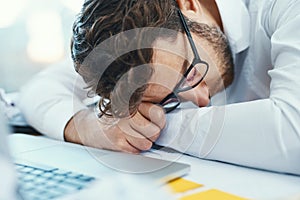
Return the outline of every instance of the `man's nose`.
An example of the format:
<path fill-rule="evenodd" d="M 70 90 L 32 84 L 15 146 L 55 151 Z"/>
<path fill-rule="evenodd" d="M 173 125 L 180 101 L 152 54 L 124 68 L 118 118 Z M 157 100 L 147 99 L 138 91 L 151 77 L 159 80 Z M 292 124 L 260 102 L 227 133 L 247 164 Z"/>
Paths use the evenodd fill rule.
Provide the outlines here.
<path fill-rule="evenodd" d="M 203 83 L 200 83 L 199 85 L 192 89 L 182 93 L 180 93 L 180 97 L 182 101 L 190 101 L 192 102 L 199 107 L 204 107 L 208 105 L 210 101 L 209 90 L 208 86 L 207 86 L 204 81 Z"/>

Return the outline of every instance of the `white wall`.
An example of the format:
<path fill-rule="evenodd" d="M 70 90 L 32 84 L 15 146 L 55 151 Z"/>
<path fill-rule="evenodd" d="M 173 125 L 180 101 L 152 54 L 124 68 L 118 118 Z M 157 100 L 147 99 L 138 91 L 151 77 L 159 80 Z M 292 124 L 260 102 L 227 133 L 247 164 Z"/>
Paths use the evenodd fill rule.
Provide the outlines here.
<path fill-rule="evenodd" d="M 79 11 L 83 0 L 0 0 L 0 88 L 4 88 L 9 92 L 15 91 L 36 73 L 41 70 L 50 65 L 60 61 L 66 57 L 70 57 L 69 45 L 72 25 L 75 16 Z"/>

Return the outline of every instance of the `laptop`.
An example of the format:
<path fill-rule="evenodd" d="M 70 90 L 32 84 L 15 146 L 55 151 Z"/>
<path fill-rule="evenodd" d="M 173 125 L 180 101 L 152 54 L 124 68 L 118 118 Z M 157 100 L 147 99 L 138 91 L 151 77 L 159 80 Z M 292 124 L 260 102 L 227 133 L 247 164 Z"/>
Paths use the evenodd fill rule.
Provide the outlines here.
<path fill-rule="evenodd" d="M 173 161 L 169 161 L 152 157 L 150 152 L 150 157 L 96 149 L 83 146 L 50 139 L 43 136 L 33 136 L 22 134 L 13 134 L 8 137 L 10 137 L 10 146 L 13 147 L 11 152 L 12 156 L 9 156 L 6 148 L 0 148 L 0 155 L 6 155 L 3 157 L 12 157 L 18 179 L 18 187 L 17 192 L 24 200 L 45 199 L 53 199 L 60 198 L 68 194 L 74 193 L 80 190 L 83 190 L 97 180 L 101 180 L 104 176 L 112 176 L 117 174 L 124 173 L 142 180 L 150 180 L 155 184 L 163 184 L 171 180 L 184 175 L 190 171 L 190 165 Z M 0 142 L 6 143 L 7 128 L 2 120 L 0 120 Z"/>

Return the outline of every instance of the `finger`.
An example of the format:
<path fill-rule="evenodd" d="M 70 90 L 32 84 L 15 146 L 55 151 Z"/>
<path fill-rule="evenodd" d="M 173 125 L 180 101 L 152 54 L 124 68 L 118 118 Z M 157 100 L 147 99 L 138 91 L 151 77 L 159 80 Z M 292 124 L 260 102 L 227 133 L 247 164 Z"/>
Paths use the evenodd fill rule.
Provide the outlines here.
<path fill-rule="evenodd" d="M 125 134 L 119 129 L 115 131 L 115 134 L 110 134 L 110 136 L 108 136 L 108 141 L 109 139 L 110 144 L 108 148 L 108 149 L 113 150 L 120 151 L 124 152 L 137 154 L 140 153 L 140 150 L 131 145 L 128 141 Z"/>
<path fill-rule="evenodd" d="M 159 136 L 161 129 L 155 124 L 150 121 L 138 112 L 137 112 L 134 117 L 131 118 L 129 122 L 130 122 L 130 127 L 134 130 L 150 140 L 151 142 L 156 141 Z"/>
<path fill-rule="evenodd" d="M 123 144 L 118 144 L 118 149 L 116 150 L 123 152 L 135 154 L 139 154 L 141 150 L 140 150 L 136 148 L 132 145 L 131 145 L 129 141 L 126 140 L 121 143 Z"/>
<path fill-rule="evenodd" d="M 143 133 L 137 131 L 133 128 L 131 127 L 130 122 L 132 122 L 132 118 L 128 119 L 121 119 L 118 123 L 118 129 L 123 133 L 121 133 L 131 145 L 135 148 L 139 150 L 146 150 L 150 149 L 152 145 L 152 141 L 147 139 L 143 134 Z M 146 120 L 148 125 L 149 124 L 151 123 L 146 119 L 143 118 L 142 121 L 143 121 L 142 123 L 147 123 L 145 122 Z M 143 131 L 145 131 L 144 129 Z"/>
<path fill-rule="evenodd" d="M 162 129 L 165 127 L 166 123 L 166 118 L 164 110 L 159 106 L 151 103 L 145 102 L 144 102 L 140 104 L 138 110 L 141 114 L 142 115 L 150 121 L 155 124 L 161 129 Z"/>
<path fill-rule="evenodd" d="M 127 136 L 126 136 L 128 143 L 135 148 L 141 151 L 145 151 L 150 149 L 152 146 L 152 141 L 151 141 L 146 138 L 143 139 L 139 137 L 134 137 L 130 135 L 129 135 Z"/>

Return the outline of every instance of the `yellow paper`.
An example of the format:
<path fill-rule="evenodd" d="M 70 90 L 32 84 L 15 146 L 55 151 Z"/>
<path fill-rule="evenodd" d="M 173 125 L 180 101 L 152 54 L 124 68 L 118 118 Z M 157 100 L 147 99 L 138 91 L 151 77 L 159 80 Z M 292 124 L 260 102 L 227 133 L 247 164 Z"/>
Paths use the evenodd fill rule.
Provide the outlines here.
<path fill-rule="evenodd" d="M 209 190 L 201 192 L 186 196 L 183 197 L 179 200 L 200 200 L 198 199 L 205 200 L 246 200 L 246 199 L 230 194 L 214 189 L 210 189 L 212 190 Z"/>
<path fill-rule="evenodd" d="M 176 179 L 171 181 L 166 184 L 171 188 L 171 190 L 175 193 L 179 193 L 183 192 L 197 188 L 202 187 L 203 185 L 196 183 L 182 178 L 178 178 Z"/>

